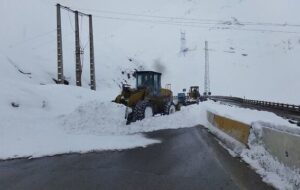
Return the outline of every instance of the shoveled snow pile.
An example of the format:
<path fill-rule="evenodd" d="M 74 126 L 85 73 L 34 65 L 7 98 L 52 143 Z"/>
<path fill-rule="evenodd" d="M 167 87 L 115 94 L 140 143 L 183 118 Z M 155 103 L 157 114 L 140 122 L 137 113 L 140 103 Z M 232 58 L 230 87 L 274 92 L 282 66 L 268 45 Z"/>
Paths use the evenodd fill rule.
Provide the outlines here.
<path fill-rule="evenodd" d="M 262 129 L 259 123 L 253 123 L 248 142 L 249 149 L 244 149 L 242 153 L 241 152 L 241 157 L 255 169 L 257 173 L 258 173 L 262 176 L 264 181 L 268 183 L 272 184 L 279 189 L 300 189 L 300 169 L 291 168 L 286 166 L 280 162 L 279 162 L 277 158 L 271 155 L 265 148 L 263 144 L 262 135 Z"/>
<path fill-rule="evenodd" d="M 264 111 L 260 111 L 247 108 L 241 108 L 236 106 L 230 105 L 225 105 L 218 102 L 208 101 L 203 104 L 206 108 L 209 111 L 218 115 L 220 115 L 226 117 L 230 119 L 237 120 L 246 124 L 250 125 L 254 122 L 259 121 L 268 123 L 272 123 L 279 127 L 280 126 L 284 126 L 280 129 L 292 130 L 299 127 L 297 127 L 297 126 L 288 122 L 288 120 L 282 118 L 271 112 Z"/>
<path fill-rule="evenodd" d="M 229 153 L 233 155 L 238 154 L 246 162 L 252 166 L 262 177 L 264 181 L 274 186 L 279 189 L 300 189 L 300 169 L 295 168 L 291 168 L 283 164 L 275 157 L 268 152 L 263 141 L 262 126 L 293 134 L 300 134 L 300 129 L 295 125 L 290 123 L 286 120 L 270 112 L 253 110 L 234 106 L 230 106 L 219 103 L 209 101 L 202 104 L 206 110 L 216 114 L 245 123 L 252 126 L 248 142 L 248 148 L 247 148 L 237 141 L 225 133 L 208 123 L 206 127 L 220 139 L 225 145 L 221 144 L 229 151 Z M 232 154 L 233 150 L 235 154 Z"/>
<path fill-rule="evenodd" d="M 241 154 L 242 152 L 246 147 L 246 146 L 233 138 L 226 133 L 219 129 L 214 126 L 208 122 L 204 125 L 208 130 L 218 138 L 219 142 L 220 145 L 228 151 L 231 155 L 231 156 L 235 157 Z"/>
<path fill-rule="evenodd" d="M 81 153 L 96 150 L 124 149 L 138 147 L 143 147 L 153 143 L 158 143 L 158 140 L 148 139 L 141 134 L 129 135 L 102 135 L 101 137 L 96 134 L 69 134 L 59 122 L 63 114 L 67 114 L 71 112 L 81 104 L 85 102 L 94 100 L 102 94 L 83 88 L 59 85 L 46 85 L 24 84 L 21 82 L 11 86 L 7 83 L 0 84 L 3 90 L 5 96 L 1 96 L 0 107 L 1 114 L 0 117 L 0 159 L 4 159 L 24 157 L 37 157 L 60 154 L 64 153 L 77 152 Z M 13 102 L 16 106 L 11 106 Z"/>
<path fill-rule="evenodd" d="M 63 116 L 62 120 L 62 124 L 64 128 L 68 133 L 77 134 L 86 134 L 109 135 L 125 135 L 158 130 L 163 129 L 170 129 L 187 127 L 191 127 L 196 125 L 203 124 L 206 119 L 206 113 L 202 106 L 198 106 L 196 105 L 182 108 L 182 111 L 166 116 L 157 116 L 132 123 L 130 125 L 126 125 L 126 120 L 124 119 L 125 113 L 125 106 L 116 104 L 111 102 L 106 102 L 92 101 L 78 107 L 75 111 L 67 115 Z"/>
<path fill-rule="evenodd" d="M 123 127 L 125 130 L 126 120 L 124 119 L 125 111 L 125 106 L 121 105 L 110 102 L 100 102 L 96 100 L 81 105 L 69 114 L 65 115 L 61 118 L 62 120 L 61 124 L 62 124 L 67 132 L 75 134 L 75 133 L 83 134 L 81 133 L 90 134 L 121 134 L 114 130 L 115 128 L 119 128 Z"/>
<path fill-rule="evenodd" d="M 191 106 L 173 115 L 156 117 L 137 122 L 127 126 L 124 117 L 125 111 L 125 107 L 114 103 L 97 99 L 101 94 L 82 88 L 69 86 L 51 85 L 43 85 L 41 86 L 28 84 L 25 88 L 13 86 L 6 92 L 10 94 L 1 99 L 0 132 L 0 159 L 4 159 L 26 157 L 37 157 L 53 155 L 76 152 L 77 153 L 83 153 L 93 151 L 125 149 L 139 147 L 144 147 L 151 144 L 160 142 L 159 140 L 146 138 L 141 132 L 154 131 L 154 130 L 185 127 L 190 127 L 202 123 L 202 119 L 206 119 L 200 106 Z M 11 102 L 17 103 L 18 107 L 12 107 Z"/>

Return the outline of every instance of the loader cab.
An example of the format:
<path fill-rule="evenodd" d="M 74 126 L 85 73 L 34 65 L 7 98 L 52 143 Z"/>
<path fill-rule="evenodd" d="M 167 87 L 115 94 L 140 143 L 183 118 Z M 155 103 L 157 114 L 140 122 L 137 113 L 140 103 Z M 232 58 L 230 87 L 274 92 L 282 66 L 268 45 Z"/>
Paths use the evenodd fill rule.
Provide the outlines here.
<path fill-rule="evenodd" d="M 191 93 L 195 92 L 199 92 L 199 86 L 192 86 L 191 85 L 190 90 Z"/>
<path fill-rule="evenodd" d="M 199 90 L 199 86 L 191 86 L 190 89 L 189 94 L 189 98 L 196 99 L 200 98 L 201 97 L 200 94 Z"/>
<path fill-rule="evenodd" d="M 145 89 L 149 90 L 150 94 L 154 96 L 158 96 L 160 95 L 161 83 L 161 73 L 150 71 L 138 71 L 135 73 L 136 81 L 136 88 L 139 89 Z"/>

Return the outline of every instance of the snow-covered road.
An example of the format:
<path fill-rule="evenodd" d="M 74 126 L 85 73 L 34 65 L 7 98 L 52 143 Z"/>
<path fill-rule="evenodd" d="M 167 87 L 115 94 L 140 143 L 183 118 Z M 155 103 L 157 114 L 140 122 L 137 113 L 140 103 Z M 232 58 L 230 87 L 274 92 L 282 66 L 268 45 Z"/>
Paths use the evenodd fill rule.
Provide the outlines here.
<path fill-rule="evenodd" d="M 161 140 L 148 138 L 142 133 L 167 129 L 174 129 L 192 127 L 200 124 L 215 132 L 215 130 L 209 124 L 206 117 L 206 112 L 209 111 L 246 123 L 250 125 L 258 121 L 268 123 L 270 127 L 289 132 L 300 133 L 298 128 L 272 113 L 222 105 L 210 101 L 191 106 L 185 107 L 179 112 L 168 116 L 158 116 L 133 123 L 127 127 L 124 117 L 125 107 L 112 102 L 95 99 L 99 94 L 82 88 L 51 85 L 45 85 L 30 89 L 15 89 L 16 93 L 22 92 L 23 96 L 15 96 L 12 94 L 1 101 L 7 101 L 1 109 L 3 110 L 0 120 L 0 159 L 4 159 L 25 157 L 34 158 L 38 157 L 69 153 L 83 153 L 95 151 L 112 150 L 119 150 L 140 147 L 146 147 L 153 144 L 161 143 Z M 264 150 L 261 144 L 254 144 L 250 150 L 238 146 L 232 150 L 239 150 L 236 155 L 239 155 L 262 175 L 264 180 L 282 189 L 286 187 L 295 187 L 299 184 L 300 178 L 299 171 L 289 169 L 280 163 Z M 14 100 L 21 106 L 15 108 L 8 103 Z M 226 139 L 224 134 L 218 133 L 223 140 Z"/>
<path fill-rule="evenodd" d="M 214 189 L 223 189 L 227 190 L 244 189 L 253 189 L 254 185 L 256 190 L 271 190 L 273 188 L 264 183 L 259 175 L 258 175 L 237 157 L 231 157 L 227 152 L 205 128 L 198 126 L 199 127 L 186 128 L 171 130 L 163 130 L 147 133 L 147 137 L 153 139 L 161 139 L 162 143 L 156 144 L 147 148 L 139 148 L 121 151 L 112 151 L 93 153 L 81 155 L 75 154 L 29 160 L 14 160 L 0 163 L 0 179 L 1 189 L 5 190 L 26 189 L 35 190 L 42 189 L 46 190 L 55 189 L 57 190 L 64 189 L 80 190 L 85 189 L 95 189 L 108 190 L 113 189 L 128 190 L 137 189 L 150 190 L 155 189 L 160 190 L 173 189 L 171 190 Z M 11 180 L 21 178 L 24 180 Z"/>

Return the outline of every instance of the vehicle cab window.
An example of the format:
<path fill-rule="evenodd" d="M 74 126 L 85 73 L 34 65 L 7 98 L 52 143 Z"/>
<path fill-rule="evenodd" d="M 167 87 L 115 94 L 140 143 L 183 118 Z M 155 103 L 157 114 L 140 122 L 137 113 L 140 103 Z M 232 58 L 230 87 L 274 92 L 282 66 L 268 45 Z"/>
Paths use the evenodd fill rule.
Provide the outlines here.
<path fill-rule="evenodd" d="M 160 95 L 161 81 L 161 77 L 159 73 L 151 72 L 138 72 L 137 74 L 136 72 L 137 82 L 136 86 L 138 89 L 147 88 L 151 94 L 152 95 L 156 96 Z"/>

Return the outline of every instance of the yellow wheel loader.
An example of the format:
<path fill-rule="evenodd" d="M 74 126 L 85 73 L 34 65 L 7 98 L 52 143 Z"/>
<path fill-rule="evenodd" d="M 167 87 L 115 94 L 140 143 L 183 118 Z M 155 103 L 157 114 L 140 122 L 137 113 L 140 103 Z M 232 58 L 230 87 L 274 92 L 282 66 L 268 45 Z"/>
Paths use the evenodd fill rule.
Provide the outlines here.
<path fill-rule="evenodd" d="M 161 73 L 156 72 L 152 71 L 137 71 L 134 75 L 136 79 L 136 87 L 132 88 L 127 85 L 123 85 L 121 94 L 117 96 L 114 102 L 122 104 L 126 106 L 125 117 L 127 120 L 127 124 L 149 117 L 159 114 L 166 115 L 174 113 L 176 110 L 176 106 L 173 101 L 173 94 L 171 90 L 161 88 Z"/>
<path fill-rule="evenodd" d="M 191 86 L 188 94 L 188 101 L 187 99 L 188 104 L 192 104 L 199 103 L 200 99 L 201 95 L 200 97 L 199 86 Z"/>

